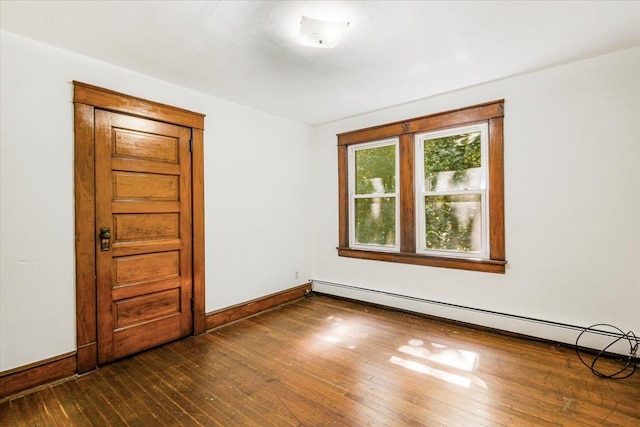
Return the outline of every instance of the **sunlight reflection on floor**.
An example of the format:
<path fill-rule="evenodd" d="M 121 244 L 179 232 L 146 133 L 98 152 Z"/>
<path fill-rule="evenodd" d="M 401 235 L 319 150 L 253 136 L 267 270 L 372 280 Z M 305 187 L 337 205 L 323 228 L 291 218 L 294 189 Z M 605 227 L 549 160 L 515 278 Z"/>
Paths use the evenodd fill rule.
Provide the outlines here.
<path fill-rule="evenodd" d="M 390 360 L 393 363 L 419 373 L 429 375 L 435 378 L 443 380 L 453 384 L 469 388 L 471 384 L 471 380 L 468 378 L 430 367 L 421 363 L 416 362 L 403 359 L 393 355 Z"/>
<path fill-rule="evenodd" d="M 334 316 L 330 316 L 326 319 L 330 324 L 329 329 L 319 337 L 322 341 L 333 344 L 338 344 L 345 348 L 351 349 L 355 349 L 358 340 L 368 338 L 371 327 L 350 321 Z"/>
<path fill-rule="evenodd" d="M 436 343 L 431 343 L 426 346 L 423 340 L 417 339 L 410 339 L 407 345 L 399 346 L 398 351 L 411 356 L 426 360 L 427 361 L 422 363 L 405 359 L 395 356 L 391 357 L 390 362 L 416 372 L 428 375 L 441 380 L 467 388 L 472 384 L 476 384 L 486 389 L 487 387 L 486 383 L 474 375 L 469 374 L 478 368 L 480 364 L 479 359 L 479 354 L 474 352 L 448 347 L 444 345 Z M 430 362 L 440 366 L 438 367 L 456 371 L 466 371 L 455 373 L 433 367 L 428 365 Z"/>
<path fill-rule="evenodd" d="M 397 351 L 407 354 L 443 364 L 455 368 L 462 369 L 470 373 L 479 366 L 479 355 L 474 352 L 450 348 L 436 343 L 431 343 L 431 350 L 423 346 L 423 340 L 414 339 L 409 341 L 409 345 L 401 346 Z"/>
<path fill-rule="evenodd" d="M 478 353 L 448 346 L 434 342 L 426 342 L 422 339 L 414 338 L 394 350 L 399 353 L 390 357 L 389 362 L 400 367 L 466 388 L 476 385 L 486 389 L 488 388 L 485 382 L 473 374 L 480 366 L 480 358 Z M 334 316 L 327 316 L 326 321 L 329 325 L 319 334 L 315 336 L 314 346 L 324 343 L 352 350 L 357 349 L 358 343 L 374 335 L 375 327 L 358 322 Z"/>

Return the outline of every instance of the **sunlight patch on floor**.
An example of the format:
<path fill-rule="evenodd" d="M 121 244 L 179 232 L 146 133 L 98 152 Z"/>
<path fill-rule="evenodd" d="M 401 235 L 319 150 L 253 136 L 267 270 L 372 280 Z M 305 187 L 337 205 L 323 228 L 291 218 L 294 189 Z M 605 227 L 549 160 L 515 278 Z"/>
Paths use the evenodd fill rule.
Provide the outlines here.
<path fill-rule="evenodd" d="M 432 348 L 430 349 L 424 347 L 421 340 L 410 340 L 409 345 L 402 346 L 397 350 L 403 353 L 428 360 L 434 362 L 440 363 L 451 367 L 471 372 L 479 366 L 479 355 L 474 352 L 457 349 L 449 348 L 436 343 L 431 343 Z"/>
<path fill-rule="evenodd" d="M 397 342 L 386 352 L 379 355 L 386 358 L 391 353 L 388 363 L 462 387 L 469 388 L 473 385 L 488 389 L 485 382 L 472 373 L 480 367 L 480 357 L 478 353 L 449 346 L 428 340 L 427 341 L 417 338 L 411 338 L 404 344 L 397 347 Z M 368 325 L 351 319 L 347 319 L 336 316 L 327 316 L 321 331 L 314 336 L 310 344 L 315 351 L 332 351 L 331 349 L 340 348 L 355 350 L 359 344 L 363 344 L 368 340 L 373 339 L 377 336 L 375 325 Z"/>
<path fill-rule="evenodd" d="M 457 385 L 469 388 L 471 384 L 471 380 L 468 378 L 430 367 L 421 363 L 400 358 L 396 356 L 392 356 L 390 360 L 391 363 L 398 365 L 416 372 L 432 376 L 433 377 Z"/>
<path fill-rule="evenodd" d="M 334 316 L 328 316 L 326 319 L 328 326 L 322 333 L 317 335 L 316 338 L 320 341 L 341 346 L 341 347 L 353 350 L 357 347 L 357 341 L 368 338 L 371 327 L 359 323 Z"/>
<path fill-rule="evenodd" d="M 419 339 L 410 339 L 407 344 L 398 348 L 398 352 L 423 360 L 419 362 L 396 356 L 390 357 L 390 362 L 416 372 L 427 375 L 468 389 L 473 383 L 487 389 L 486 383 L 476 376 L 469 374 L 480 367 L 479 354 L 475 352 L 453 348 L 437 343 L 430 343 L 426 345 L 424 341 Z M 434 364 L 439 367 L 430 366 Z"/>

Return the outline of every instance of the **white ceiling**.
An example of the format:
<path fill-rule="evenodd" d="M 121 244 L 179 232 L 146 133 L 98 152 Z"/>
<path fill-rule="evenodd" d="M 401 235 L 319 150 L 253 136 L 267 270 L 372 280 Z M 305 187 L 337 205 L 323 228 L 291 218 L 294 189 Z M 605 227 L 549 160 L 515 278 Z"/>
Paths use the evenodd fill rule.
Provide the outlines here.
<path fill-rule="evenodd" d="M 221 98 L 304 123 L 314 125 L 396 105 L 485 82 L 640 45 L 640 1 L 598 2 L 494 1 L 448 2 L 426 1 L 137 1 L 2 1 L 0 5 L 1 29 Z M 296 44 L 295 39 L 301 15 L 322 19 L 351 21 L 351 25 L 341 44 L 334 49 L 320 49 Z"/>

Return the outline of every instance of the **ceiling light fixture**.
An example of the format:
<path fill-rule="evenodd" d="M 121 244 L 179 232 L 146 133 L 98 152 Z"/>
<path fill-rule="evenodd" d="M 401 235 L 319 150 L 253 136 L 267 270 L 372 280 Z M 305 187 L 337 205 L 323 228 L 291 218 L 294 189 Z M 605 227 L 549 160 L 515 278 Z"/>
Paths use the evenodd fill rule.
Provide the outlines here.
<path fill-rule="evenodd" d="M 298 43 L 307 46 L 322 48 L 335 48 L 349 26 L 350 22 L 337 22 L 325 21 L 312 18 L 306 16 L 302 16 L 300 24 L 300 29 Z"/>

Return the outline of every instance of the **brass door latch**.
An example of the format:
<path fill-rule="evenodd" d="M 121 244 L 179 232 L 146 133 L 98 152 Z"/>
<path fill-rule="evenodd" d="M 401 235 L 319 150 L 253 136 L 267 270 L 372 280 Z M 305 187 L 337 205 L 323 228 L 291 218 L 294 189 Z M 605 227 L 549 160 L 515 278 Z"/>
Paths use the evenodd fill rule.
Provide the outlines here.
<path fill-rule="evenodd" d="M 111 236 L 109 227 L 101 227 L 100 230 L 100 235 L 99 235 L 101 243 L 101 250 L 104 251 L 109 251 L 110 249 L 110 240 Z"/>

